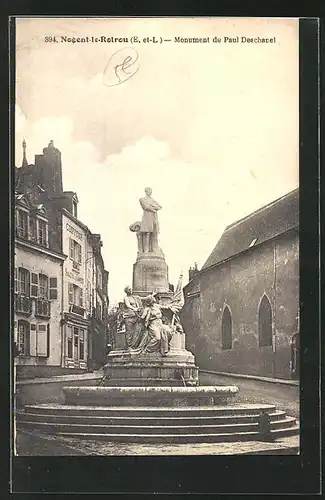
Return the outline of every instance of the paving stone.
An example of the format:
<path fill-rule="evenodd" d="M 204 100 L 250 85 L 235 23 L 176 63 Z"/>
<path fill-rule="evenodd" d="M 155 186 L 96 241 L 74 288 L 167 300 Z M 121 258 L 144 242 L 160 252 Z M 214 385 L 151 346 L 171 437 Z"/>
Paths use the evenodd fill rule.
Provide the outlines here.
<path fill-rule="evenodd" d="M 17 455 L 46 455 L 50 456 L 59 455 L 86 455 L 109 456 L 133 455 L 144 456 L 181 455 L 225 455 L 262 453 L 269 454 L 278 454 L 281 452 L 290 452 L 296 456 L 299 445 L 299 436 L 295 436 L 284 438 L 272 443 L 268 443 L 256 441 L 244 442 L 192 444 L 186 444 L 168 445 L 164 444 L 148 445 L 135 443 L 133 444 L 102 442 L 54 436 L 42 435 L 35 432 L 25 432 L 23 433 L 17 432 Z"/>

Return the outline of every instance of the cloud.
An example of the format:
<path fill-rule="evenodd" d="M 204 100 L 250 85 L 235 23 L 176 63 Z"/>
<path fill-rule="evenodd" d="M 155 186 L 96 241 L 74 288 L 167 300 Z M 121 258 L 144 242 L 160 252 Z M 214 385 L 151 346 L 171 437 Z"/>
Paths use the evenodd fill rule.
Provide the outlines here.
<path fill-rule="evenodd" d="M 103 253 L 106 266 L 110 273 L 110 292 L 112 299 L 120 298 L 125 284 L 130 283 L 136 252 L 135 235 L 128 230 L 129 224 L 139 219 L 142 213 L 138 200 L 147 184 L 153 188 L 153 195 L 163 207 L 160 214 L 161 229 L 160 240 L 169 266 L 171 282 L 176 282 L 181 269 L 185 272 L 195 260 L 202 266 L 226 225 L 284 194 L 298 185 L 298 23 L 291 20 L 199 19 L 138 20 L 86 19 L 26 19 L 19 21 L 17 28 L 17 56 L 16 165 L 21 165 L 21 140 L 26 137 L 28 161 L 32 163 L 34 154 L 39 154 L 52 138 L 62 153 L 64 188 L 78 192 L 80 218 L 95 232 L 101 232 L 104 243 Z M 197 36 L 235 35 L 238 30 L 258 36 L 262 33 L 277 37 L 278 43 L 266 46 L 248 45 L 141 44 L 138 49 L 140 68 L 136 75 L 123 84 L 112 87 L 103 86 L 103 72 L 112 53 L 122 47 L 111 44 L 41 44 L 45 34 L 88 35 L 130 36 L 141 33 L 152 36 L 187 36 L 194 31 Z"/>

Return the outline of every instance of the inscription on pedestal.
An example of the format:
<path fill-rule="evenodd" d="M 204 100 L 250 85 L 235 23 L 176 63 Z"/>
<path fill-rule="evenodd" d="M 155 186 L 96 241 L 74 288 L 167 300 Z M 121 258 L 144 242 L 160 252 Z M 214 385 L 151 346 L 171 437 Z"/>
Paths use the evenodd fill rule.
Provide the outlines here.
<path fill-rule="evenodd" d="M 158 258 L 157 257 L 158 263 L 152 262 L 148 263 L 148 259 L 139 258 L 134 265 L 133 274 L 133 291 L 144 291 L 148 293 L 158 291 L 168 291 L 168 268 L 166 262 Z"/>

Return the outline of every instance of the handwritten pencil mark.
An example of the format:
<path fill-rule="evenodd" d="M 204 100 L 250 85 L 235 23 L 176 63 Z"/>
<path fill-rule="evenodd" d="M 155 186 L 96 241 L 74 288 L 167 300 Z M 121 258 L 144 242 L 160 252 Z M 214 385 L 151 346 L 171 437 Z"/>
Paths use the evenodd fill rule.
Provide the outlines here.
<path fill-rule="evenodd" d="M 103 84 L 109 87 L 119 85 L 127 81 L 137 73 L 139 69 L 138 54 L 136 50 L 132 47 L 128 47 L 119 50 L 112 55 L 109 60 L 104 71 L 103 76 Z"/>

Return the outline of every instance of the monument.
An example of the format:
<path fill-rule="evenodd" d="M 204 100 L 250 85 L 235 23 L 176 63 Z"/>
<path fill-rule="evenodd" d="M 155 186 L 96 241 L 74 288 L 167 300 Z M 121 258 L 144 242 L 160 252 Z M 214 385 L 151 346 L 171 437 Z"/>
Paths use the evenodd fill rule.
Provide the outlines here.
<path fill-rule="evenodd" d="M 126 286 L 124 291 L 126 295 L 121 310 L 125 330 L 123 346 L 110 352 L 106 363 L 104 385 L 129 386 L 165 385 L 170 386 L 176 385 L 193 386 L 198 385 L 198 373 L 193 354 L 185 349 L 185 333 L 180 322 L 178 314 L 184 303 L 182 284 L 182 276 L 180 276 L 175 292 L 170 290 L 167 264 L 158 240 L 159 230 L 158 211 L 162 209 L 161 205 L 152 198 L 152 190 L 148 186 L 145 190 L 145 196 L 139 199 L 143 211 L 142 220 L 130 225 L 130 230 L 136 233 L 137 241 L 137 257 L 133 269 L 133 287 Z"/>
<path fill-rule="evenodd" d="M 268 439 L 298 434 L 299 427 L 294 417 L 286 416 L 285 411 L 277 411 L 274 405 L 262 404 L 231 404 L 239 389 L 233 385 L 198 385 L 198 370 L 192 353 L 185 349 L 185 335 L 178 314 L 184 304 L 181 275 L 174 293 L 169 289 L 168 268 L 158 241 L 159 228 L 157 211 L 162 207 L 151 198 L 151 189 L 147 188 L 145 197 L 139 200 L 143 210 L 142 221 L 131 225 L 130 230 L 136 233 L 138 244 L 137 258 L 133 268 L 133 288 L 125 286 L 125 296 L 120 313 L 124 325 L 123 344 L 109 352 L 100 383 L 93 386 L 63 386 L 64 405 L 57 402 L 28 405 L 19 413 L 18 425 L 26 430 L 30 428 L 63 436 L 85 439 L 107 440 L 111 442 L 170 443 L 194 443 Z"/>
<path fill-rule="evenodd" d="M 151 197 L 152 191 L 148 186 L 145 190 L 145 196 L 139 200 L 141 206 L 143 210 L 142 220 L 134 223 L 130 225 L 130 230 L 137 233 L 138 251 L 137 258 L 133 268 L 133 292 L 140 296 L 147 295 L 148 291 L 158 292 L 169 292 L 168 269 L 163 252 L 159 246 L 158 239 L 159 230 L 158 211 L 163 208 Z"/>

